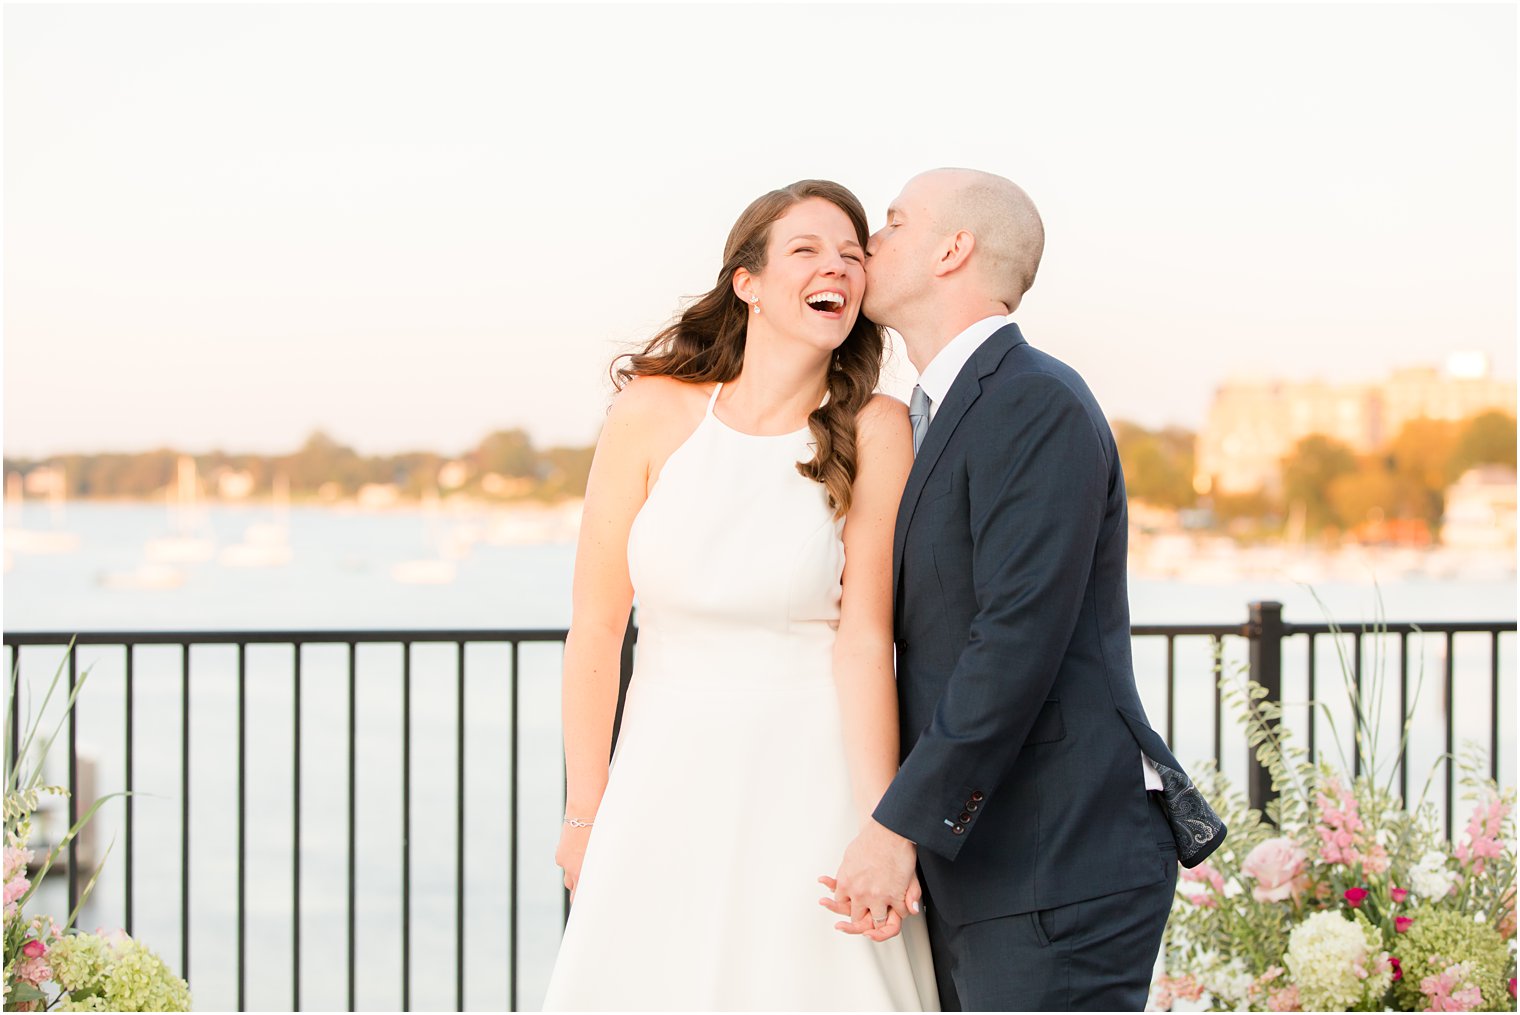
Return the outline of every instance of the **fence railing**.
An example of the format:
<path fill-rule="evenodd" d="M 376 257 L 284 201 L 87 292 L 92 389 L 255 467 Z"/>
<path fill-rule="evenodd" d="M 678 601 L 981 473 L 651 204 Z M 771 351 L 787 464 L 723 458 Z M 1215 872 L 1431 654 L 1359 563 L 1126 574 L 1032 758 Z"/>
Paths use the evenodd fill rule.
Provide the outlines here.
<path fill-rule="evenodd" d="M 302 838 L 302 650 L 317 645 L 345 648 L 344 772 L 346 779 L 345 967 L 347 1008 L 354 1011 L 356 999 L 356 750 L 360 676 L 355 649 L 368 643 L 401 646 L 400 811 L 400 929 L 399 1008 L 410 1011 L 412 1000 L 413 749 L 412 662 L 414 645 L 454 645 L 453 692 L 455 799 L 453 809 L 454 938 L 453 989 L 456 1009 L 465 1006 L 466 818 L 466 645 L 495 644 L 509 648 L 509 664 L 497 675 L 506 682 L 511 719 L 507 729 L 510 778 L 507 806 L 508 876 L 506 1008 L 516 1011 L 519 1000 L 519 903 L 518 862 L 521 785 L 519 755 L 521 668 L 519 651 L 524 644 L 563 644 L 567 632 L 561 629 L 474 629 L 466 630 L 340 630 L 129 632 L 6 632 L 3 641 L 10 651 L 7 674 L 19 666 L 24 649 L 59 649 L 69 645 L 120 648 L 124 655 L 124 789 L 134 790 L 134 662 L 141 646 L 178 646 L 180 821 L 180 974 L 189 979 L 192 863 L 190 829 L 192 646 L 231 646 L 236 648 L 236 1007 L 245 1008 L 247 977 L 247 650 L 250 645 L 290 646 L 291 699 L 290 867 L 291 1010 L 301 1010 Z M 1137 646 L 1161 638 L 1165 644 L 1164 720 L 1158 723 L 1174 746 L 1178 735 L 1178 640 L 1207 639 L 1210 648 L 1214 761 L 1224 763 L 1224 701 L 1217 682 L 1227 640 L 1245 642 L 1249 677 L 1267 688 L 1270 700 L 1282 699 L 1285 648 L 1300 639 L 1306 648 L 1306 705 L 1318 692 L 1317 642 L 1326 638 L 1350 641 L 1349 672 L 1354 708 L 1360 709 L 1368 639 L 1398 639 L 1400 716 L 1407 712 L 1410 699 L 1411 637 L 1444 638 L 1441 706 L 1444 713 L 1444 754 L 1455 753 L 1455 639 L 1460 635 L 1487 636 L 1490 642 L 1488 677 L 1488 749 L 1493 777 L 1500 776 L 1501 637 L 1516 632 L 1516 622 L 1387 623 L 1370 630 L 1341 630 L 1330 624 L 1288 623 L 1277 602 L 1251 603 L 1245 624 L 1137 625 L 1131 629 Z M 124 928 L 132 934 L 134 913 L 135 800 L 130 794 L 125 799 L 123 903 Z M 68 822 L 71 827 L 79 814 L 78 708 L 67 717 Z M 1269 777 L 1253 757 L 1246 758 L 1248 795 L 1253 807 L 1262 807 L 1272 795 Z M 72 911 L 79 893 L 78 841 L 71 846 L 66 870 L 68 907 Z M 1453 817 L 1454 765 L 1445 765 L 1445 823 L 1449 835 Z M 631 675 L 636 628 L 630 625 L 622 656 L 623 691 Z M 8 705 L 13 755 L 19 740 L 20 687 Z M 1408 795 L 1408 750 L 1402 743 L 1398 761 L 1400 794 Z M 69 654 L 67 680 L 71 692 L 79 678 L 77 651 Z M 1308 721 L 1307 750 L 1317 755 L 1316 721 Z M 86 695 L 78 707 L 92 707 Z"/>

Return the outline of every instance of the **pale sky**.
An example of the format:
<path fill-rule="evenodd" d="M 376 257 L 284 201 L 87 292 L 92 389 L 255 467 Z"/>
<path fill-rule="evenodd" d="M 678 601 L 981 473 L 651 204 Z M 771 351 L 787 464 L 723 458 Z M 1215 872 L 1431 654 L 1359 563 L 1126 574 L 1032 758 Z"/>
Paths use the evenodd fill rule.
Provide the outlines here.
<path fill-rule="evenodd" d="M 985 168 L 1021 183 L 1043 212 L 1048 240 L 1038 283 L 1016 316 L 1030 342 L 1081 370 L 1111 417 L 1197 426 L 1218 383 L 1238 375 L 1364 380 L 1470 348 L 1488 353 L 1499 376 L 1516 374 L 1516 14 L 1513 6 L 860 6 L 6 6 L 4 11 L 4 450 L 10 455 L 153 448 L 290 451 L 316 426 L 363 451 L 465 450 L 491 429 L 523 426 L 541 443 L 589 443 L 606 408 L 608 359 L 659 328 L 686 297 L 712 286 L 728 227 L 752 197 L 805 176 L 837 179 L 862 197 L 875 226 L 907 177 L 939 164 Z M 901 361 L 890 384 L 900 393 L 913 374 Z"/>

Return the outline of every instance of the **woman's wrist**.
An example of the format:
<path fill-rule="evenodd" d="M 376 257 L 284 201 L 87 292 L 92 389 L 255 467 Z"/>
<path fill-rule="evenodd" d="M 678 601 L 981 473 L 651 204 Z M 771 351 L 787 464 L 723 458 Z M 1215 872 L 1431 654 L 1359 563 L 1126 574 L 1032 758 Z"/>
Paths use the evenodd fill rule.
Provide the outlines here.
<path fill-rule="evenodd" d="M 567 797 L 563 807 L 563 816 L 588 821 L 594 819 L 599 808 L 600 802 L 600 795 L 595 797 L 581 796 Z"/>

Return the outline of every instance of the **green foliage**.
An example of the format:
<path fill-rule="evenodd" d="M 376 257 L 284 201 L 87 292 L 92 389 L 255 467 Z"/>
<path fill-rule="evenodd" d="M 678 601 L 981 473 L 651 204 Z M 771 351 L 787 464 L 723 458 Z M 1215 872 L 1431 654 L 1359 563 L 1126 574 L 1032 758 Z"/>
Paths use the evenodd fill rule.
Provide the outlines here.
<path fill-rule="evenodd" d="M 1447 471 L 1448 478 L 1453 481 L 1469 468 L 1484 464 L 1506 465 L 1512 468 L 1516 467 L 1517 435 L 1515 418 L 1498 411 L 1489 411 L 1470 419 L 1461 433 Z"/>
<path fill-rule="evenodd" d="M 67 992 L 67 1000 L 59 1004 L 58 1011 L 183 1012 L 190 1010 L 191 999 L 187 984 L 175 975 L 160 958 L 140 942 L 122 935 L 113 938 L 92 934 L 71 934 L 62 938 L 50 949 L 49 957 L 58 985 Z"/>
<path fill-rule="evenodd" d="M 1241 494 L 1226 494 L 1219 492 L 1210 495 L 1210 504 L 1216 518 L 1230 528 L 1231 532 L 1240 532 L 1250 520 L 1263 523 L 1256 535 L 1277 535 L 1278 518 L 1283 514 L 1283 501 L 1262 489 Z"/>
<path fill-rule="evenodd" d="M 1341 477 L 1355 472 L 1357 467 L 1356 457 L 1348 447 L 1328 437 L 1313 435 L 1301 440 L 1283 464 L 1283 487 L 1285 500 L 1290 505 L 1303 504 L 1306 530 L 1316 532 L 1327 526 L 1337 524 L 1339 520 L 1330 500 L 1330 488 Z"/>
<path fill-rule="evenodd" d="M 1469 963 L 1482 994 L 1484 1011 L 1514 1010 L 1506 987 L 1511 961 L 1506 941 L 1492 925 L 1475 921 L 1467 914 L 1457 909 L 1422 905 L 1411 910 L 1413 922 L 1399 943 L 1399 956 L 1403 965 L 1403 979 L 1394 986 L 1395 1000 L 1403 1010 L 1420 1010 L 1427 1004 L 1420 990 L 1421 979 L 1440 973 L 1449 966 L 1459 962 Z"/>
<path fill-rule="evenodd" d="M 584 496 L 594 451 L 594 447 L 555 447 L 543 453 L 545 472 L 539 494 L 547 499 L 557 499 L 561 497 L 579 497 Z"/>
<path fill-rule="evenodd" d="M 1113 427 L 1129 498 L 1164 507 L 1177 508 L 1191 507 L 1196 501 L 1193 479 L 1196 436 L 1193 432 L 1173 427 L 1152 431 L 1133 423 L 1117 420 Z"/>
<path fill-rule="evenodd" d="M 57 860 L 105 803 L 126 793 L 113 793 L 96 800 L 49 851 L 34 876 L 29 870 L 32 817 L 42 795 L 68 796 L 64 789 L 41 783 L 46 755 L 76 704 L 91 672 L 87 669 L 77 677 L 53 732 L 40 742 L 42 716 L 60 686 L 74 646 L 71 641 L 20 744 L 11 743 L 11 723 L 6 723 L 0 754 L 4 759 L 4 835 L 7 899 L 19 891 L 5 913 L 3 929 L 7 1010 L 26 1004 L 42 1009 L 116 1011 L 189 1011 L 189 986 L 143 945 L 122 933 L 106 938 L 88 934 L 67 933 L 94 888 L 107 859 L 103 858 L 82 890 L 78 902 L 62 928 L 48 915 L 29 919 L 22 912 Z M 11 674 L 9 701 L 17 701 L 19 661 Z M 25 957 L 25 946 L 44 947 L 44 954 L 35 959 Z M 42 985 L 52 982 L 59 992 L 50 1003 Z M 38 750 L 30 772 L 23 771 L 35 744 Z"/>
<path fill-rule="evenodd" d="M 1262 1010 L 1273 1005 L 1326 1003 L 1320 992 L 1362 985 L 1357 1009 L 1424 1009 L 1420 980 L 1461 959 L 1467 960 L 1488 1008 L 1513 1008 L 1505 986 L 1513 971 L 1515 881 L 1514 796 L 1483 776 L 1487 759 L 1476 748 L 1443 762 L 1460 766 L 1466 796 L 1479 804 L 1460 842 L 1445 839 L 1434 806 L 1422 799 L 1410 806 L 1395 792 L 1398 759 L 1406 746 L 1424 675 L 1417 672 L 1410 710 L 1396 731 L 1383 730 L 1365 717 L 1385 714 L 1386 660 L 1377 647 L 1387 631 L 1380 620 L 1365 632 L 1373 648 L 1362 657 L 1363 681 L 1358 687 L 1346 637 L 1332 621 L 1330 638 L 1339 651 L 1342 685 L 1353 706 L 1351 729 L 1341 731 L 1325 701 L 1309 703 L 1330 726 L 1339 762 L 1312 764 L 1282 722 L 1284 706 L 1247 677 L 1244 667 L 1220 675 L 1221 693 L 1244 727 L 1247 740 L 1278 793 L 1262 815 L 1211 766 L 1201 766 L 1194 781 L 1230 828 L 1229 836 L 1203 866 L 1183 874 L 1164 944 L 1168 973 L 1156 982 L 1157 1000 L 1201 997 L 1216 1010 Z M 1338 931 L 1341 917 L 1364 927 L 1367 943 L 1365 947 L 1336 934 L 1343 957 L 1330 960 L 1316 950 L 1320 930 Z M 1402 985 L 1392 989 L 1390 954 L 1405 963 Z"/>
<path fill-rule="evenodd" d="M 249 475 L 254 496 L 270 496 L 279 477 L 286 480 L 293 499 L 355 495 L 365 484 L 395 484 L 405 497 L 418 498 L 438 491 L 440 470 L 451 457 L 432 451 L 412 451 L 380 456 L 365 456 L 318 430 L 294 453 L 270 456 L 213 452 L 192 456 L 206 496 L 214 494 L 216 478 L 224 469 Z M 483 479 L 490 475 L 510 481 L 507 497 L 555 500 L 584 495 L 593 447 L 536 449 L 525 431 L 511 430 L 491 433 L 462 457 L 467 467 L 460 490 L 472 496 L 499 497 Z M 63 468 L 69 498 L 160 498 L 178 482 L 179 451 L 161 449 L 134 454 L 65 455 L 41 461 L 6 458 L 5 472 L 24 474 L 43 464 Z"/>
<path fill-rule="evenodd" d="M 1389 470 L 1386 459 L 1374 456 L 1363 460 L 1355 471 L 1335 478 L 1329 489 L 1328 497 L 1333 515 L 1341 526 L 1348 529 L 1367 522 L 1380 522 L 1390 518 L 1415 517 L 1426 502 L 1421 491 L 1404 478 Z"/>
<path fill-rule="evenodd" d="M 537 477 L 539 473 L 539 456 L 534 449 L 528 435 L 520 429 L 506 431 L 497 431 L 486 436 L 469 455 L 470 462 L 482 473 L 494 473 L 507 477 Z"/>
<path fill-rule="evenodd" d="M 1515 465 L 1516 440 L 1515 419 L 1500 412 L 1487 412 L 1462 423 L 1418 418 L 1407 423 L 1383 453 L 1364 457 L 1354 471 L 1337 476 L 1329 485 L 1328 497 L 1334 518 L 1345 527 L 1393 519 L 1417 519 L 1436 529 L 1443 515 L 1445 490 L 1469 468 L 1483 464 Z"/>
<path fill-rule="evenodd" d="M 1507 414 L 1491 410 L 1461 422 L 1414 418 L 1374 453 L 1360 456 L 1341 443 L 1323 435 L 1306 436 L 1283 460 L 1281 500 L 1264 491 L 1212 496 L 1208 502 L 1220 524 L 1240 536 L 1278 535 L 1274 519 L 1302 503 L 1306 530 L 1311 533 L 1354 528 L 1364 524 L 1398 520 L 1425 522 L 1424 533 L 1438 529 L 1443 514 L 1445 490 L 1472 466 L 1487 464 L 1516 466 L 1516 421 Z M 1175 466 L 1159 467 L 1157 461 L 1176 462 L 1160 454 L 1161 437 L 1129 424 L 1114 424 L 1131 496 L 1179 507 L 1185 502 L 1149 491 L 1147 473 L 1176 491 Z"/>

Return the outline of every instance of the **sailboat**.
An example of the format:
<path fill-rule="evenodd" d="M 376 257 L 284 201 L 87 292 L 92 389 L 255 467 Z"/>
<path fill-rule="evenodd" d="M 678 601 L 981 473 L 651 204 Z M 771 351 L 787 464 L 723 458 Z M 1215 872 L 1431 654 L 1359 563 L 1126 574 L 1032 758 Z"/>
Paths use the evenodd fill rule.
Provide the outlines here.
<path fill-rule="evenodd" d="M 428 489 L 423 497 L 423 512 L 428 544 L 437 549 L 434 557 L 399 562 L 391 567 L 391 576 L 394 581 L 405 584 L 439 585 L 452 583 L 457 575 L 457 558 L 463 555 L 455 545 L 440 537 L 439 528 L 442 520 L 438 519 L 440 499 L 436 489 Z"/>
<path fill-rule="evenodd" d="M 196 529 L 205 527 L 199 504 L 199 484 L 194 459 L 186 454 L 178 458 L 176 484 L 166 489 L 169 513 L 175 533 L 149 540 L 145 546 L 145 557 L 150 564 L 190 564 L 206 562 L 214 556 L 216 549 L 214 540 L 206 536 L 196 534 Z"/>
<path fill-rule="evenodd" d="M 62 466 L 51 467 L 48 489 L 52 526 L 44 529 L 30 529 L 21 526 L 24 501 L 24 480 L 18 472 L 12 472 L 6 477 L 5 494 L 6 523 L 4 529 L 6 571 L 13 561 L 12 554 L 39 555 L 71 553 L 77 551 L 80 545 L 80 535 L 63 528 L 66 497 L 66 477 Z M 17 524 L 13 526 L 9 521 L 13 516 Z"/>
<path fill-rule="evenodd" d="M 273 487 L 274 521 L 254 523 L 245 529 L 243 542 L 224 547 L 218 556 L 218 561 L 222 566 L 247 568 L 283 566 L 291 562 L 292 554 L 289 539 L 289 479 L 283 473 L 275 477 Z"/>
<path fill-rule="evenodd" d="M 213 539 L 195 533 L 195 528 L 204 526 L 204 520 L 198 517 L 198 483 L 194 459 L 182 455 L 177 462 L 176 483 L 166 489 L 166 501 L 173 534 L 150 539 L 144 546 L 144 561 L 132 570 L 103 572 L 97 576 L 97 583 L 105 588 L 127 591 L 166 590 L 178 588 L 185 583 L 187 576 L 184 566 L 209 560 L 216 552 Z"/>

